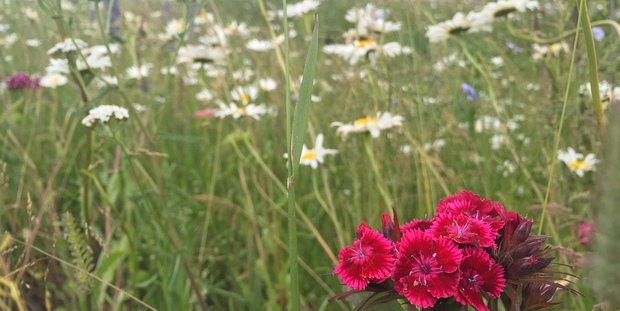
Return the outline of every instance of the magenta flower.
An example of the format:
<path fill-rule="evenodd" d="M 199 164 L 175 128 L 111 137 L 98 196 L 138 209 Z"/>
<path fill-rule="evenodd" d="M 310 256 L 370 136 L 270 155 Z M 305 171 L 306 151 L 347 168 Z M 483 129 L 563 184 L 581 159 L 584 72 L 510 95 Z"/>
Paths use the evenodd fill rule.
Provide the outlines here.
<path fill-rule="evenodd" d="M 484 291 L 488 297 L 494 298 L 498 298 L 502 292 L 505 284 L 504 269 L 491 258 L 484 250 L 471 247 L 463 249 L 463 259 L 460 268 L 460 280 L 458 286 L 458 290 L 455 296 L 456 301 L 464 305 L 470 305 L 478 311 L 488 311 L 489 309 L 484 303 L 481 292 Z"/>
<path fill-rule="evenodd" d="M 503 206 L 499 202 L 494 202 L 488 199 L 482 199 L 477 195 L 468 191 L 462 191 L 455 195 L 449 196 L 439 202 L 437 206 L 437 214 L 449 214 L 454 216 L 459 215 L 466 215 L 481 220 L 490 225 L 491 231 L 493 238 L 497 237 L 498 231 L 504 226 L 504 222 L 499 217 L 504 210 Z"/>
<path fill-rule="evenodd" d="M 360 290 L 365 288 L 370 282 L 379 283 L 390 277 L 395 260 L 394 248 L 392 243 L 380 233 L 371 229 L 366 223 L 362 222 L 357 229 L 357 240 L 354 241 L 352 246 L 347 246 L 339 252 L 339 262 L 333 272 L 342 280 L 344 284 L 354 289 Z"/>
<path fill-rule="evenodd" d="M 419 230 L 411 230 L 404 233 L 401 241 L 397 246 L 399 256 L 394 267 L 393 277 L 395 284 L 394 289 L 412 304 L 422 308 L 432 307 L 439 298 L 445 298 L 455 295 L 459 278 L 458 268 L 462 258 L 461 252 L 452 241 L 441 238 L 436 238 Z"/>
<path fill-rule="evenodd" d="M 415 219 L 405 224 L 400 227 L 400 231 L 404 233 L 404 232 L 412 230 L 418 229 L 422 231 L 425 231 L 431 227 L 432 223 L 433 222 L 429 220 L 425 220 Z"/>
<path fill-rule="evenodd" d="M 581 245 L 585 247 L 589 247 L 592 243 L 592 241 L 594 238 L 596 232 L 595 227 L 593 223 L 584 221 L 580 223 L 576 230 L 576 233 L 579 239 Z"/>
<path fill-rule="evenodd" d="M 496 231 L 494 235 L 491 225 L 481 220 L 461 214 L 462 215 L 453 216 L 449 214 L 438 214 L 435 218 L 431 226 L 426 232 L 431 235 L 437 237 L 441 237 L 449 239 L 459 244 L 467 244 L 479 247 L 493 247 L 495 244 Z"/>
<path fill-rule="evenodd" d="M 39 87 L 37 78 L 33 80 L 28 74 L 24 73 L 15 73 L 5 79 L 4 83 L 5 83 L 7 89 L 12 90 L 32 88 Z"/>

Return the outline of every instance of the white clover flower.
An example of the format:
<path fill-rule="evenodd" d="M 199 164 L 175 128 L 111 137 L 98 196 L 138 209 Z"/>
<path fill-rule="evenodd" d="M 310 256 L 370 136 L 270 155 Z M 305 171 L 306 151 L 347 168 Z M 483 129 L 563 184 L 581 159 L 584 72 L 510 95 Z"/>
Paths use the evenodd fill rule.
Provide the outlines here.
<path fill-rule="evenodd" d="M 373 138 L 379 137 L 381 130 L 389 129 L 397 126 L 401 126 L 404 119 L 402 116 L 396 115 L 392 116 L 389 112 L 378 112 L 375 117 L 367 117 L 356 120 L 350 124 L 345 124 L 341 122 L 335 122 L 331 123 L 331 126 L 338 126 L 337 133 L 344 138 L 350 133 L 358 133 L 369 132 Z"/>
<path fill-rule="evenodd" d="M 310 149 L 304 144 L 302 147 L 302 151 L 300 157 L 300 165 L 310 166 L 314 169 L 316 169 L 320 163 L 324 163 L 325 155 L 334 155 L 338 153 L 338 151 L 334 149 L 329 149 L 323 148 L 323 141 L 324 139 L 323 134 L 318 134 L 316 138 L 315 144 L 314 148 Z M 284 154 L 284 157 L 288 159 L 288 154 Z"/>
<path fill-rule="evenodd" d="M 87 48 L 88 44 L 82 40 L 78 39 L 74 39 L 68 38 L 63 41 L 58 43 L 53 47 L 49 50 L 47 52 L 48 56 L 54 53 L 59 51 L 65 53 L 70 51 L 74 51 L 80 49 Z"/>
<path fill-rule="evenodd" d="M 81 123 L 87 127 L 91 127 L 97 123 L 97 122 L 101 122 L 105 123 L 109 121 L 112 117 L 118 120 L 123 120 L 129 118 L 129 114 L 127 109 L 114 105 L 102 105 L 97 107 L 90 110 L 88 115 L 83 119 Z"/>
<path fill-rule="evenodd" d="M 569 147 L 566 151 L 562 150 L 558 150 L 558 159 L 565 163 L 566 165 L 571 171 L 576 173 L 579 177 L 583 177 L 585 172 L 597 170 L 595 166 L 600 160 L 597 160 L 595 155 L 591 153 L 584 157 L 584 155 L 576 152 L 573 148 Z"/>
<path fill-rule="evenodd" d="M 56 88 L 57 86 L 61 86 L 65 85 L 68 81 L 67 77 L 61 74 L 57 73 L 50 73 L 42 77 L 39 83 L 42 87 L 51 88 Z"/>

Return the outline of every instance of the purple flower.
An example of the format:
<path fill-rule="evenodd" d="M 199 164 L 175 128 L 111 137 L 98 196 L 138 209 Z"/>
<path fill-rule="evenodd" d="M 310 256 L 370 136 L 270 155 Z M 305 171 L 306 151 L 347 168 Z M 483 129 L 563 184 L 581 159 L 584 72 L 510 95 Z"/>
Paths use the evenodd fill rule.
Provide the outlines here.
<path fill-rule="evenodd" d="M 600 27 L 592 27 L 592 32 L 593 36 L 596 41 L 602 41 L 605 36 L 605 34 L 604 30 Z"/>
<path fill-rule="evenodd" d="M 472 101 L 476 101 L 478 100 L 478 96 L 474 88 L 470 85 L 466 83 L 462 83 L 461 88 L 463 92 L 467 95 L 467 100 Z"/>
<path fill-rule="evenodd" d="M 28 74 L 24 73 L 15 73 L 5 79 L 4 83 L 5 83 L 7 89 L 12 90 L 31 88 L 35 88 L 39 86 L 38 79 L 33 80 Z"/>
<path fill-rule="evenodd" d="M 507 45 L 509 49 L 513 51 L 515 53 L 522 53 L 523 51 L 523 49 L 515 44 L 511 42 L 510 41 Z"/>
<path fill-rule="evenodd" d="M 106 12 L 110 11 L 109 22 L 109 33 L 112 34 L 119 36 L 120 34 L 120 30 L 118 24 L 118 22 L 120 18 L 121 12 L 120 5 L 119 1 L 113 1 L 111 11 L 109 7 L 110 5 L 110 0 L 104 0 L 104 7 L 106 11 Z"/>

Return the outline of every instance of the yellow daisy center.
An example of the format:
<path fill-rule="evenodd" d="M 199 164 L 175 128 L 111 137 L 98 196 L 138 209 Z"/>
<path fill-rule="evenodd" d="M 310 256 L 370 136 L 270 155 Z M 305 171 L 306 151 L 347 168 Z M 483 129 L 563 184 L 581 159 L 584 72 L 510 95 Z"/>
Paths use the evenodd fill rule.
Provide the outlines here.
<path fill-rule="evenodd" d="M 587 166 L 586 165 L 585 161 L 573 161 L 569 164 L 572 169 L 577 170 L 585 166 Z"/>
<path fill-rule="evenodd" d="M 559 51 L 561 47 L 560 46 L 559 44 L 553 44 L 549 47 L 549 51 L 552 53 L 555 53 Z"/>
<path fill-rule="evenodd" d="M 243 93 L 240 97 L 240 100 L 243 102 L 247 102 L 251 99 L 250 98 L 248 95 L 244 94 Z"/>
<path fill-rule="evenodd" d="M 369 117 L 365 118 L 363 118 L 359 119 L 354 122 L 354 126 L 361 126 L 369 124 L 375 124 L 377 123 L 376 119 Z"/>
<path fill-rule="evenodd" d="M 318 155 L 316 152 L 312 151 L 307 151 L 306 153 L 302 154 L 301 159 L 302 160 L 309 160 L 316 159 Z"/>
<path fill-rule="evenodd" d="M 237 107 L 234 111 L 235 114 L 245 115 L 246 113 L 246 109 L 242 107 L 238 108 Z"/>
<path fill-rule="evenodd" d="M 175 31 L 179 33 L 183 31 L 183 24 L 179 23 L 176 23 L 174 26 Z"/>
<path fill-rule="evenodd" d="M 60 81 L 60 78 L 56 76 L 52 77 L 50 80 L 52 81 L 50 82 L 57 83 Z"/>
<path fill-rule="evenodd" d="M 362 49 L 370 45 L 376 44 L 374 40 L 366 39 L 368 40 L 362 40 L 357 43 L 356 48 L 358 49 Z"/>

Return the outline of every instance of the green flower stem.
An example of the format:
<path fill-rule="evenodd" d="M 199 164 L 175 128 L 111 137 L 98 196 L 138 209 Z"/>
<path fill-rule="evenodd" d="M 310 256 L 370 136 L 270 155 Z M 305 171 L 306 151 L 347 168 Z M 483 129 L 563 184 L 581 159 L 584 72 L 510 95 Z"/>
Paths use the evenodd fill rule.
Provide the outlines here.
<path fill-rule="evenodd" d="M 339 243 L 339 247 L 344 247 L 346 244 L 342 235 L 344 231 L 340 222 L 338 221 L 333 205 L 330 205 L 323 199 L 319 190 L 317 178 L 316 173 L 312 173 L 312 179 L 313 189 L 317 200 L 323 209 L 327 214 L 336 229 L 337 238 Z"/>
<path fill-rule="evenodd" d="M 552 159 L 545 195 L 542 205 L 541 217 L 538 228 L 538 235 L 542 234 L 542 229 L 544 225 L 547 214 L 548 203 L 554 174 L 557 161 L 557 155 L 561 138 L 565 116 L 567 108 L 571 82 L 576 56 L 576 52 L 579 39 L 579 32 L 577 32 L 575 36 L 572 52 L 571 60 L 569 68 L 566 87 L 563 101 L 562 110 L 558 127 L 556 134 Z M 554 232 L 555 228 L 552 224 L 550 227 L 554 239 L 558 240 L 558 235 Z M 582 23 L 581 9 L 578 18 L 578 25 Z"/>
<path fill-rule="evenodd" d="M 596 54 L 593 35 L 592 36 L 590 20 L 587 8 L 586 0 L 580 0 L 579 18 L 581 21 L 581 25 L 584 35 L 584 42 L 586 46 L 588 61 L 589 73 L 591 89 L 592 105 L 593 105 L 599 136 L 603 149 L 605 149 L 606 143 L 606 131 L 600 94 L 598 79 L 598 71 Z"/>
<path fill-rule="evenodd" d="M 366 152 L 370 160 L 373 171 L 377 180 L 376 184 L 388 211 L 391 215 L 392 211 L 393 203 L 385 187 L 385 185 L 378 167 L 376 159 L 370 143 L 371 138 L 367 137 L 364 143 Z"/>
<path fill-rule="evenodd" d="M 509 33 L 514 37 L 539 44 L 547 44 L 545 45 L 556 43 L 562 40 L 574 35 L 581 30 L 579 27 L 569 31 L 567 31 L 557 36 L 548 39 L 540 38 L 533 34 L 523 35 L 517 32 L 512 25 L 509 19 L 506 19 L 505 25 Z M 607 25 L 612 27 L 620 37 L 620 24 L 612 20 L 601 20 L 599 21 L 591 22 L 590 27 Z"/>

